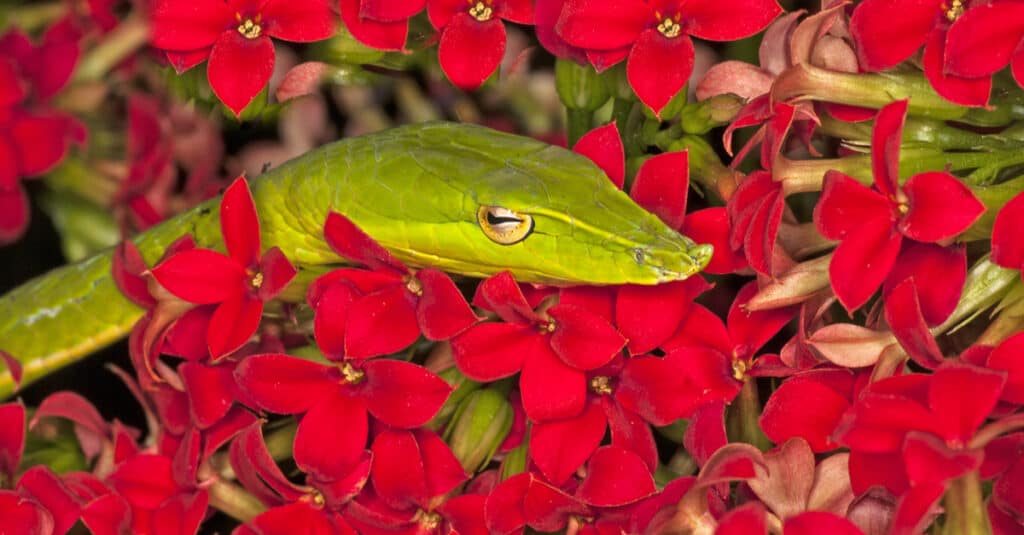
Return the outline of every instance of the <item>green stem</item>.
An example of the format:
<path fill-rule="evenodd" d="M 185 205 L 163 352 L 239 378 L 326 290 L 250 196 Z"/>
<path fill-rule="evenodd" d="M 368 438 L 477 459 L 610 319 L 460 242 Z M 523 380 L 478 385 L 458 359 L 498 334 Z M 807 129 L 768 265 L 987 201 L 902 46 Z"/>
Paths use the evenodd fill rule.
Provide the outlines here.
<path fill-rule="evenodd" d="M 247 522 L 268 509 L 259 499 L 239 485 L 221 480 L 217 480 L 207 487 L 210 506 L 241 522 Z"/>
<path fill-rule="evenodd" d="M 569 147 L 575 146 L 579 139 L 591 129 L 593 113 L 590 111 L 582 109 L 567 109 L 567 143 Z"/>
<path fill-rule="evenodd" d="M 772 447 L 771 441 L 765 436 L 760 427 L 758 419 L 761 413 L 761 406 L 758 394 L 756 380 L 752 378 L 747 378 L 735 400 L 730 404 L 727 419 L 727 431 L 732 441 L 748 443 L 765 452 Z"/>
<path fill-rule="evenodd" d="M 985 509 L 984 498 L 980 478 L 977 471 L 973 471 L 965 475 L 951 481 L 943 499 L 943 504 L 945 508 L 945 519 L 941 531 L 941 535 L 992 535 L 992 529 Z"/>
<path fill-rule="evenodd" d="M 51 2 L 45 3 L 29 4 L 12 8 L 8 8 L 3 17 L 3 24 L 0 24 L 0 28 L 6 29 L 13 26 L 19 28 L 27 33 L 32 33 L 48 25 L 62 16 L 67 12 L 67 2 Z"/>
<path fill-rule="evenodd" d="M 112 69 L 147 44 L 149 37 L 149 27 L 145 18 L 136 16 L 126 19 L 107 35 L 100 43 L 93 47 L 87 55 L 82 58 L 75 71 L 74 80 L 79 82 L 100 80 Z"/>

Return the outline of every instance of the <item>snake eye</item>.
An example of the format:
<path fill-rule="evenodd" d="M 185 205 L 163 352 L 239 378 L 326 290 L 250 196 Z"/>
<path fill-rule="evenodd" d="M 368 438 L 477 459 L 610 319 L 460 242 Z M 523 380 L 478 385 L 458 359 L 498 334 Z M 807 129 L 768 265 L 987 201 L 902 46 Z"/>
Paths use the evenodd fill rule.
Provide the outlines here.
<path fill-rule="evenodd" d="M 477 215 L 478 223 L 484 234 L 491 240 L 498 244 L 509 245 L 517 243 L 523 240 L 533 231 L 534 224 L 532 216 L 515 212 L 506 208 L 495 206 L 480 206 Z"/>

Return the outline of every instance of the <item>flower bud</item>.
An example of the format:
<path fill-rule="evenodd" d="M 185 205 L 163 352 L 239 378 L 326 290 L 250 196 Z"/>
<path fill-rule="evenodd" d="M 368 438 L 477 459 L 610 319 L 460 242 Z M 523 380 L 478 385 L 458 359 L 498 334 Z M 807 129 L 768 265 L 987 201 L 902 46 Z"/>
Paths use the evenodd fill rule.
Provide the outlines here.
<path fill-rule="evenodd" d="M 526 463 L 527 459 L 528 445 L 525 443 L 508 452 L 501 465 L 500 470 L 500 480 L 503 481 L 526 471 Z"/>
<path fill-rule="evenodd" d="M 453 452 L 467 472 L 474 473 L 485 465 L 508 435 L 513 422 L 513 410 L 511 405 L 503 394 L 493 389 L 481 389 L 471 393 L 461 402 L 457 411 L 448 426 L 445 437 Z"/>
<path fill-rule="evenodd" d="M 481 384 L 467 378 L 454 366 L 435 373 L 453 387 L 453 391 L 435 416 L 424 427 L 436 432 L 445 427 L 461 407 L 463 402 L 473 393 L 481 388 Z"/>
<path fill-rule="evenodd" d="M 556 89 L 560 99 L 567 109 L 572 110 L 595 111 L 605 104 L 611 96 L 605 82 L 592 66 L 588 65 L 581 66 L 570 60 L 558 59 L 555 66 L 556 84 Z"/>
<path fill-rule="evenodd" d="M 715 127 L 726 125 L 734 119 L 744 105 L 741 98 L 733 94 L 720 94 L 699 102 L 684 106 L 680 115 L 682 128 L 685 133 L 700 135 L 705 134 Z"/>

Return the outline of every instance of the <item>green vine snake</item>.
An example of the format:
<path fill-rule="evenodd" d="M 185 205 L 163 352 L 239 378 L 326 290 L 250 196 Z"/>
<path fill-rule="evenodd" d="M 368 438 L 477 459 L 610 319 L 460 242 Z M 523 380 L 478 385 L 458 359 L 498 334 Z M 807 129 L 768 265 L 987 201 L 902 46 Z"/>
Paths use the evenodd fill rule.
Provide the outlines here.
<path fill-rule="evenodd" d="M 556 285 L 654 284 L 683 279 L 701 270 L 711 258 L 711 246 L 695 244 L 634 203 L 588 159 L 561 148 L 479 127 L 452 123 L 428 123 L 340 141 L 309 152 L 253 180 L 251 186 L 259 214 L 263 247 L 279 246 L 300 271 L 298 286 L 329 267 L 345 263 L 324 241 L 322 228 L 330 210 L 343 213 L 410 267 L 432 267 L 462 276 L 485 277 L 509 269 L 520 282 Z M 125 336 L 143 312 L 120 293 L 111 275 L 110 250 L 75 264 L 62 267 L 34 279 L 0 297 L 0 347 L 21 362 L 26 384 Z M 150 265 L 161 256 L 166 246 L 185 233 L 192 233 L 198 245 L 222 249 L 217 198 L 132 238 Z M 0 400 L 14 391 L 13 378 L 0 360 Z M 289 293 L 300 298 L 302 289 Z"/>

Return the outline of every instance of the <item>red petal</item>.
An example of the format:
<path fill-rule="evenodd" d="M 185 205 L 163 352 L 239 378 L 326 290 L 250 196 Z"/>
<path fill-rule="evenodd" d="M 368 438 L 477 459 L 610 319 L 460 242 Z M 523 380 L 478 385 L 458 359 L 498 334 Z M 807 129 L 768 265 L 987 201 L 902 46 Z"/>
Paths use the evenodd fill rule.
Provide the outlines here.
<path fill-rule="evenodd" d="M 520 24 L 529 25 L 534 25 L 534 11 L 533 0 L 499 0 L 494 3 L 496 13 L 503 19 Z"/>
<path fill-rule="evenodd" d="M 910 432 L 903 445 L 903 457 L 908 477 L 913 486 L 925 484 L 944 484 L 948 481 L 964 475 L 979 468 L 983 457 L 983 452 L 979 450 L 969 450 L 951 449 L 940 439 L 933 435 L 917 432 Z"/>
<path fill-rule="evenodd" d="M 935 242 L 959 235 L 978 219 L 985 210 L 985 206 L 977 199 L 968 187 L 955 177 L 945 172 L 926 172 L 911 177 L 902 188 L 908 199 L 909 210 L 899 222 L 900 231 L 909 238 L 924 242 Z"/>
<path fill-rule="evenodd" d="M 0 406 L 0 475 L 7 477 L 7 481 L 13 481 L 19 465 L 24 447 L 26 426 L 25 417 L 25 408 L 19 403 L 7 403 Z"/>
<path fill-rule="evenodd" d="M 913 278 L 918 289 L 919 302 L 923 316 L 929 325 L 937 325 L 944 321 L 953 311 L 959 301 L 966 277 L 966 251 L 964 246 L 943 247 L 938 245 L 907 241 L 883 286 L 883 296 L 887 296 L 897 284 L 909 278 Z"/>
<path fill-rule="evenodd" d="M 1014 197 L 1002 207 L 996 216 L 992 234 L 991 255 L 992 261 L 998 265 L 1014 269 L 1024 269 L 1024 237 L 1017 233 L 1019 221 L 1024 221 L 1024 193 L 1020 193 Z"/>
<path fill-rule="evenodd" d="M 598 449 L 591 458 L 588 464 L 587 476 L 580 485 L 577 494 L 583 502 L 595 507 L 616 507 L 634 503 L 657 492 L 653 478 L 642 459 L 631 451 L 615 446 L 605 446 Z"/>
<path fill-rule="evenodd" d="M 152 273 L 160 285 L 179 298 L 196 304 L 209 304 L 222 302 L 232 298 L 236 298 L 246 291 L 247 277 L 243 268 L 230 258 L 209 249 L 193 249 L 177 253 L 153 268 Z"/>
<path fill-rule="evenodd" d="M 305 490 L 287 479 L 270 454 L 264 440 L 260 423 L 256 422 L 245 428 L 231 444 L 229 451 L 229 457 L 231 465 L 243 486 L 248 490 L 255 493 L 263 501 L 276 500 L 282 498 L 289 501 L 297 500 L 305 494 Z"/>
<path fill-rule="evenodd" d="M 619 189 L 623 188 L 625 173 L 625 159 L 623 145 L 616 124 L 613 122 L 606 125 L 593 129 L 581 137 L 573 147 L 573 151 L 587 157 L 599 167 Z"/>
<path fill-rule="evenodd" d="M 658 453 L 650 425 L 637 414 L 624 408 L 612 396 L 602 396 L 600 400 L 611 434 L 611 444 L 630 450 L 640 456 L 652 473 L 656 470 L 658 463 Z"/>
<path fill-rule="evenodd" d="M 356 299 L 348 309 L 345 337 L 346 356 L 353 358 L 365 358 L 394 353 L 407 347 L 419 337 L 419 327 L 417 322 L 415 297 L 404 286 L 396 285 L 382 291 Z"/>
<path fill-rule="evenodd" d="M 448 275 L 436 269 L 422 269 L 415 274 L 422 286 L 422 293 L 419 297 L 416 312 L 417 321 L 425 337 L 431 340 L 447 340 L 464 331 L 479 320 L 457 287 Z"/>
<path fill-rule="evenodd" d="M 899 252 L 903 236 L 894 230 L 888 219 L 877 218 L 870 221 L 862 221 L 862 227 L 858 231 L 847 236 L 836 250 L 830 264 L 829 269 L 832 288 L 839 300 L 848 311 L 855 310 L 864 304 L 879 287 L 888 274 Z"/>
<path fill-rule="evenodd" d="M 837 171 L 828 171 L 824 177 L 821 198 L 814 210 L 814 221 L 818 229 L 826 238 L 840 240 L 862 228 L 866 221 L 882 218 L 891 218 L 890 203 L 883 195 L 861 184 L 854 179 Z"/>
<path fill-rule="evenodd" d="M 140 275 L 148 269 L 138 249 L 133 242 L 127 240 L 120 243 L 115 249 L 112 260 L 112 275 L 119 289 L 127 297 L 142 308 L 149 308 L 157 303 L 148 290 L 148 282 Z"/>
<path fill-rule="evenodd" d="M 327 0 L 268 0 L 259 8 L 263 19 L 262 26 L 264 32 L 273 37 L 287 41 L 296 42 L 309 42 L 322 40 L 331 37 L 335 32 L 336 24 L 331 5 Z"/>
<path fill-rule="evenodd" d="M 426 470 L 426 477 L 428 496 L 433 497 L 447 494 L 467 480 L 468 476 L 463 469 L 459 461 L 452 452 L 448 445 L 435 433 L 425 430 L 415 431 Z"/>
<path fill-rule="evenodd" d="M 666 342 L 677 329 L 685 316 L 694 298 L 708 288 L 707 284 L 699 275 L 683 281 L 679 281 L 653 286 L 624 285 L 619 289 L 616 305 L 616 324 L 619 330 L 628 340 L 630 354 L 639 354 L 648 352 Z"/>
<path fill-rule="evenodd" d="M 747 263 L 744 256 L 740 253 L 733 251 L 729 245 L 730 224 L 725 207 L 715 207 L 696 211 L 689 214 L 686 218 L 681 232 L 699 244 L 713 244 L 714 250 L 713 257 L 704 271 L 710 274 L 726 274 L 735 272 L 745 267 Z"/>
<path fill-rule="evenodd" d="M 950 27 L 946 42 L 946 66 L 949 73 L 970 78 L 986 77 L 1000 70 L 1009 63 L 1014 52 L 1024 36 L 1024 5 L 1013 2 L 973 6 Z"/>
<path fill-rule="evenodd" d="M 357 296 L 353 288 L 346 281 L 340 281 L 328 286 L 323 292 L 315 306 L 314 327 L 314 335 L 318 346 L 328 359 L 337 360 L 345 356 L 345 337 L 348 313 Z"/>
<path fill-rule="evenodd" d="M 355 532 L 350 529 L 346 530 L 336 525 L 336 521 L 341 521 L 339 517 L 329 517 L 330 512 L 321 508 L 316 508 L 309 502 L 301 501 L 274 508 L 262 513 L 253 519 L 246 525 L 237 530 L 238 535 L 282 535 L 295 533 L 296 526 L 302 526 L 303 535 L 345 535 Z"/>
<path fill-rule="evenodd" d="M 941 415 L 941 421 L 945 429 L 945 440 L 957 440 L 967 443 L 974 434 L 975 430 L 985 421 L 998 401 L 1006 381 L 1004 373 L 952 361 L 946 363 L 933 374 L 928 393 L 929 404 L 934 414 Z"/>
<path fill-rule="evenodd" d="M 1002 394 L 1002 399 L 1014 404 L 1024 404 L 1024 359 L 1019 357 L 1024 354 L 1024 333 L 1019 333 L 1008 338 L 990 353 L 985 364 L 988 368 L 996 370 L 1003 370 L 1007 372 L 1007 382 Z"/>
<path fill-rule="evenodd" d="M 627 76 L 630 84 L 640 100 L 657 115 L 682 88 L 687 83 L 693 68 L 695 54 L 692 41 L 688 35 L 683 34 L 675 38 L 667 38 L 654 28 L 648 28 L 640 34 L 630 52 L 627 64 Z"/>
<path fill-rule="evenodd" d="M 929 369 L 935 369 L 945 360 L 934 337 L 929 331 L 921 311 L 914 279 L 908 279 L 896 286 L 885 300 L 885 317 L 894 335 L 913 360 L 922 366 Z"/>
<path fill-rule="evenodd" d="M 240 296 L 228 299 L 219 305 L 211 318 L 207 334 L 209 349 L 211 358 L 215 360 L 237 350 L 251 338 L 258 328 L 263 310 L 263 302 L 247 293 Z"/>
<path fill-rule="evenodd" d="M 644 161 L 638 172 L 630 192 L 630 197 L 640 206 L 656 215 L 671 228 L 679 230 L 684 222 L 689 185 L 688 156 L 686 151 L 659 154 Z"/>
<path fill-rule="evenodd" d="M 261 251 L 260 238 L 260 226 L 254 201 L 247 182 L 244 177 L 237 177 L 225 191 L 220 204 L 220 218 L 222 235 L 229 255 L 240 265 L 251 269 L 258 265 Z"/>
<path fill-rule="evenodd" d="M 759 502 L 749 502 L 726 513 L 720 520 L 714 535 L 768 535 L 766 511 L 763 505 Z"/>
<path fill-rule="evenodd" d="M 4 520 L 5 524 L 19 527 L 19 533 L 32 534 L 49 534 L 54 532 L 54 520 L 49 512 L 34 501 L 28 500 L 13 492 L 7 491 L 0 491 L 0 515 Z"/>
<path fill-rule="evenodd" d="M 260 260 L 260 273 L 263 277 L 263 281 L 258 291 L 259 298 L 263 301 L 270 301 L 279 295 L 287 286 L 296 275 L 296 269 L 278 247 L 273 247 L 265 252 Z"/>
<path fill-rule="evenodd" d="M 839 394 L 830 388 L 812 380 L 800 380 L 798 376 L 782 383 L 780 387 L 772 393 L 765 405 L 759 420 L 762 429 L 773 442 L 781 444 L 794 437 L 800 437 L 806 440 L 813 451 L 818 453 L 835 449 L 837 445 L 831 441 L 831 437 L 840 419 L 850 404 L 849 400 Z"/>
<path fill-rule="evenodd" d="M 751 36 L 766 28 L 783 10 L 775 0 L 739 0 L 725 3 L 714 0 L 689 0 L 682 9 L 684 31 L 702 39 L 717 41 L 733 41 Z"/>
<path fill-rule="evenodd" d="M 533 326 L 524 326 L 501 323 L 485 323 L 474 326 L 451 340 L 452 349 L 455 361 L 460 371 L 473 380 L 488 382 L 510 376 L 521 370 L 526 356 L 542 349 L 548 344 L 546 338 L 539 336 Z"/>
<path fill-rule="evenodd" d="M 486 496 L 470 494 L 464 494 L 450 498 L 435 510 L 443 516 L 451 525 L 453 531 L 462 535 L 488 535 L 485 517 L 485 510 Z"/>
<path fill-rule="evenodd" d="M 375 463 L 371 475 L 374 489 L 383 501 L 397 509 L 404 509 L 421 504 L 425 506 L 430 498 L 427 491 L 425 469 L 419 446 L 412 432 L 406 431 L 388 430 L 375 437 L 372 448 Z"/>
<path fill-rule="evenodd" d="M 985 106 L 988 102 L 992 86 L 991 77 L 975 78 L 965 78 L 945 73 L 945 41 L 947 32 L 937 29 L 931 32 L 922 59 L 925 74 L 934 90 L 944 98 L 958 104 L 966 106 Z"/>
<path fill-rule="evenodd" d="M 14 120 L 9 127 L 9 134 L 18 153 L 19 168 L 21 176 L 33 176 L 47 172 L 57 165 L 68 152 L 68 139 L 66 135 L 69 124 L 67 116 L 52 114 L 46 115 L 22 116 Z"/>
<path fill-rule="evenodd" d="M 727 323 L 731 341 L 736 345 L 744 345 L 748 353 L 739 357 L 751 357 L 786 325 L 795 315 L 796 309 L 788 307 L 753 312 L 746 310 L 746 306 L 749 301 L 758 291 L 757 281 L 751 281 L 741 288 L 729 309 Z"/>
<path fill-rule="evenodd" d="M 203 490 L 192 494 L 180 494 L 171 498 L 155 511 L 152 518 L 154 528 L 153 535 L 177 535 L 197 532 L 207 512 L 209 498 L 207 491 Z"/>
<path fill-rule="evenodd" d="M 645 28 L 656 23 L 653 9 L 641 0 L 622 0 L 614 2 L 596 2 L 585 0 L 566 0 L 561 15 L 556 25 L 556 31 L 571 44 L 585 49 L 604 50 L 619 49 L 633 44 Z"/>
<path fill-rule="evenodd" d="M 622 350 L 626 343 L 625 338 L 604 318 L 585 309 L 571 305 L 558 304 L 548 309 L 548 313 L 555 321 L 556 327 L 550 338 L 551 347 L 566 364 L 581 370 L 593 370 L 606 364 Z"/>
<path fill-rule="evenodd" d="M 225 2 L 208 1 L 184 3 L 176 0 L 160 0 L 155 4 L 151 17 L 151 37 L 153 46 L 160 49 L 188 51 L 211 46 L 225 30 L 233 27 L 236 23 L 231 7 Z"/>
<path fill-rule="evenodd" d="M 728 443 L 725 425 L 725 403 L 719 399 L 708 403 L 701 404 L 692 414 L 683 436 L 683 446 L 699 466 L 705 465 L 713 454 Z"/>
<path fill-rule="evenodd" d="M 466 12 L 460 12 L 454 16 L 442 32 L 438 52 L 439 61 L 443 71 L 456 87 L 468 91 L 477 89 L 497 68 L 504 54 L 506 46 L 506 34 L 504 26 L 500 19 L 493 18 L 485 22 L 479 22 Z"/>
<path fill-rule="evenodd" d="M 945 492 L 945 485 L 939 484 L 924 484 L 912 486 L 900 497 L 891 521 L 890 533 L 894 535 L 914 534 L 924 532 L 939 513 L 936 504 Z"/>
<path fill-rule="evenodd" d="M 441 378 L 424 368 L 407 362 L 392 360 L 371 360 L 362 365 L 366 375 L 366 381 L 359 386 L 369 411 L 373 416 L 390 425 L 405 428 L 412 428 L 421 426 L 431 419 L 440 409 L 452 391 L 451 386 Z"/>
<path fill-rule="evenodd" d="M 322 398 L 329 395 L 338 388 L 338 378 L 333 372 L 333 368 L 292 356 L 276 354 L 252 355 L 244 359 L 235 370 L 235 377 L 240 387 L 246 391 L 260 407 L 266 410 L 282 414 L 294 414 L 307 411 Z"/>
<path fill-rule="evenodd" d="M 339 255 L 354 262 L 365 265 L 375 271 L 385 270 L 395 272 L 401 275 L 407 274 L 408 270 L 383 247 L 364 232 L 353 222 L 344 216 L 336 212 L 330 212 L 327 217 L 324 227 L 324 235 L 327 242 Z"/>
<path fill-rule="evenodd" d="M 899 185 L 899 151 L 902 141 L 902 134 L 908 106 L 908 100 L 900 100 L 887 105 L 881 109 L 876 117 L 875 124 L 872 134 L 872 165 L 875 186 L 889 199 L 894 199 Z"/>
<path fill-rule="evenodd" d="M 863 535 L 860 529 L 849 520 L 829 512 L 819 511 L 808 511 L 786 520 L 783 529 L 787 535 L 818 535 L 822 533 L 827 533 L 831 535 Z"/>
<path fill-rule="evenodd" d="M 554 421 L 535 423 L 530 430 L 530 457 L 547 479 L 557 486 L 563 485 L 591 455 L 596 450 L 604 436 L 607 422 L 598 403 L 589 403 L 583 413 L 575 417 Z"/>
<path fill-rule="evenodd" d="M 360 16 L 360 0 L 340 0 L 340 7 L 341 18 L 347 30 L 359 41 L 367 46 L 381 50 L 399 51 L 404 50 L 408 31 L 408 20 L 401 20 L 394 22 L 383 22 Z"/>
<path fill-rule="evenodd" d="M 426 0 L 362 0 L 358 2 L 359 6 L 359 14 L 363 17 L 381 21 L 398 21 L 408 19 L 424 10 L 427 4 Z"/>
<path fill-rule="evenodd" d="M 577 500 L 559 489 L 552 486 L 537 478 L 533 477 L 523 500 L 523 508 L 527 524 L 538 531 L 547 532 L 560 532 L 565 526 L 571 514 L 582 515 L 587 513 L 587 509 Z"/>
<path fill-rule="evenodd" d="M 82 511 L 82 523 L 95 535 L 116 535 L 131 532 L 131 511 L 130 506 L 124 498 L 114 492 L 95 499 L 85 505 Z"/>
<path fill-rule="evenodd" d="M 219 99 L 237 116 L 266 86 L 273 71 L 275 59 L 274 47 L 269 37 L 265 35 L 254 39 L 247 39 L 233 28 L 224 32 L 215 43 L 211 51 L 207 68 L 210 86 Z"/>
<path fill-rule="evenodd" d="M 850 20 L 850 31 L 856 44 L 861 67 L 869 71 L 882 71 L 895 66 L 907 59 L 923 46 L 937 23 L 937 14 L 941 9 L 941 0 L 866 0 L 856 7 Z M 892 17 L 893 12 L 901 13 L 899 17 Z"/>
<path fill-rule="evenodd" d="M 519 382 L 522 395 L 523 407 L 530 420 L 536 422 L 573 417 L 579 415 L 584 409 L 587 387 L 585 374 L 564 364 L 551 349 L 543 346 L 543 350 L 534 351 L 526 356 Z"/>
<path fill-rule="evenodd" d="M 28 226 L 30 210 L 27 197 L 22 187 L 18 186 L 11 190 L 0 190 L 0 246 L 13 242 L 22 236 Z"/>
<path fill-rule="evenodd" d="M 21 101 L 27 95 L 25 86 L 20 79 L 18 71 L 16 67 L 14 58 L 6 59 L 0 61 L 0 107 L 5 108 L 11 107 Z"/>
<path fill-rule="evenodd" d="M 755 478 L 757 466 L 764 468 L 763 456 L 760 451 L 748 444 L 738 443 L 731 443 L 719 449 L 702 468 L 697 480 L 698 486 L 710 486 L 720 483 Z"/>
<path fill-rule="evenodd" d="M 516 283 L 512 274 L 507 271 L 503 271 L 481 282 L 476 291 L 473 301 L 475 305 L 494 312 L 503 320 L 510 323 L 538 323 L 544 321 L 533 310 L 521 287 Z"/>
<path fill-rule="evenodd" d="M 348 396 L 336 387 L 334 392 L 318 400 L 303 417 L 299 425 L 295 438 L 293 453 L 296 464 L 302 471 L 320 478 L 329 480 L 342 478 L 358 463 L 366 446 L 368 431 L 368 421 L 365 404 L 361 401 Z"/>
<path fill-rule="evenodd" d="M 107 481 L 115 491 L 122 495 L 135 508 L 152 510 L 179 491 L 174 481 L 171 462 L 169 458 L 153 454 L 140 454 L 121 463 L 114 472 L 108 477 Z"/>
<path fill-rule="evenodd" d="M 211 366 L 190 362 L 184 362 L 178 367 L 178 371 L 184 385 L 185 391 L 189 398 L 190 411 L 193 421 L 202 429 L 208 428 L 226 415 L 234 402 L 235 386 L 231 368 L 224 366 Z"/>

